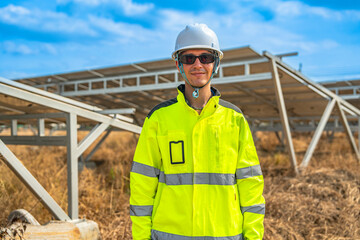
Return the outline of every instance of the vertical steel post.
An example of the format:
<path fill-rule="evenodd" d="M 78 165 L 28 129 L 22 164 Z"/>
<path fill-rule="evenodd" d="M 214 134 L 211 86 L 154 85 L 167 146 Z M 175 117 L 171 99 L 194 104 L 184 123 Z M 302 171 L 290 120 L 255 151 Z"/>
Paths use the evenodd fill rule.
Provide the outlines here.
<path fill-rule="evenodd" d="M 68 213 L 71 219 L 78 219 L 78 166 L 77 143 L 77 115 L 73 113 L 69 113 L 66 120 L 67 134 L 67 174 L 68 180 L 67 178 L 68 188 Z"/>
<path fill-rule="evenodd" d="M 287 148 L 289 153 L 292 167 L 295 173 L 298 174 L 297 164 L 296 159 L 295 152 L 292 140 L 291 132 L 289 124 L 289 122 L 287 114 L 283 95 L 279 76 L 278 71 L 275 60 L 272 58 L 270 58 L 271 69 L 272 71 L 276 98 L 280 116 L 283 129 L 283 133 L 284 133 L 287 144 Z"/>
<path fill-rule="evenodd" d="M 18 121 L 16 119 L 12 119 L 14 120 L 11 120 L 11 136 L 17 136 L 17 125 Z"/>
<path fill-rule="evenodd" d="M 45 136 L 45 120 L 41 118 L 39 118 L 38 121 L 38 136 Z"/>

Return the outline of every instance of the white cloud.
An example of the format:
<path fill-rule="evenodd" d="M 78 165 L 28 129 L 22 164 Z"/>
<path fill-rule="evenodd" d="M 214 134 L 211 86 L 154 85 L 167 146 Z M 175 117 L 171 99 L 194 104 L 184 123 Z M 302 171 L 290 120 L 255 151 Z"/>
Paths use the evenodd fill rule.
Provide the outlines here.
<path fill-rule="evenodd" d="M 46 43 L 30 42 L 31 41 L 24 43 L 19 43 L 12 41 L 5 41 L 1 43 L 0 44 L 0 49 L 6 53 L 16 54 L 27 55 L 32 55 L 42 53 L 56 55 L 57 53 L 56 47 L 54 45 Z"/>
<path fill-rule="evenodd" d="M 57 3 L 62 4 L 66 4 L 70 2 L 74 2 L 78 4 L 86 5 L 94 7 L 101 5 L 107 5 L 112 8 L 117 7 L 121 9 L 124 13 L 125 15 L 130 16 L 141 14 L 143 14 L 154 8 L 154 4 L 152 3 L 144 3 L 142 4 L 133 2 L 132 0 L 57 0 Z"/>
<path fill-rule="evenodd" d="M 202 12 L 195 14 L 192 12 L 180 11 L 172 9 L 164 9 L 159 11 L 160 19 L 158 31 L 166 32 L 175 38 L 177 33 L 184 28 L 186 24 L 197 22 L 201 22 L 205 23 L 213 29 L 217 33 L 221 47 L 228 46 L 235 47 L 249 45 L 262 50 L 263 49 L 276 52 L 297 51 L 307 54 L 334 49 L 340 45 L 334 39 L 323 39 L 320 37 L 314 38 L 292 28 L 285 27 L 276 17 L 270 21 L 266 21 L 252 8 L 245 9 L 241 6 L 237 6 L 233 4 L 232 11 L 225 14 L 221 14 L 214 12 Z M 277 11 L 287 15 L 298 15 L 303 14 L 303 4 L 298 2 L 285 2 Z M 306 19 L 303 20 L 304 24 L 306 24 Z M 311 9 L 315 11 L 321 9 Z M 321 14 L 319 11 L 315 14 Z M 285 8 L 281 11 L 279 10 Z"/>
<path fill-rule="evenodd" d="M 80 69 L 84 66 L 86 61 L 99 66 L 105 63 L 111 65 L 115 64 L 119 61 L 131 62 L 135 59 L 148 59 L 161 57 L 172 50 L 178 33 L 188 24 L 198 22 L 205 23 L 215 31 L 219 38 L 221 47 L 225 49 L 247 45 L 260 50 L 267 50 L 275 54 L 291 51 L 299 51 L 299 58 L 304 57 L 312 58 L 313 63 L 304 63 L 308 68 L 318 66 L 313 72 L 319 71 L 326 64 L 319 61 L 319 54 L 344 48 L 344 44 L 341 39 L 347 33 L 341 30 L 342 24 L 347 23 L 354 27 L 355 20 L 360 20 L 360 12 L 355 10 L 334 10 L 322 7 L 314 7 L 298 1 L 269 0 L 257 1 L 236 1 L 226 4 L 227 0 L 223 0 L 225 11 L 212 10 L 198 11 L 157 8 L 153 3 L 136 3 L 140 0 L 71 0 L 77 4 L 73 6 L 72 13 L 60 13 L 55 11 L 11 5 L 0 9 L 0 21 L 35 31 L 74 35 L 79 37 L 67 41 L 50 45 L 24 41 L 17 43 L 0 44 L 1 50 L 9 52 L 27 54 L 49 53 L 61 59 L 72 56 L 70 61 L 62 60 L 71 67 Z M 314 20 L 326 24 L 337 24 L 333 35 L 321 35 L 321 27 L 314 26 Z M 115 20 L 110 16 L 115 11 L 123 15 L 135 15 L 141 16 L 135 18 L 119 17 Z M 139 18 L 151 10 L 151 14 L 146 14 L 147 27 L 141 24 L 144 20 Z M 56 0 L 60 4 L 67 4 L 70 0 Z M 352 41 L 352 36 L 346 35 L 348 42 Z M 99 11 L 95 11 L 95 7 L 104 11 L 98 15 Z M 140 23 L 135 24 L 133 19 L 140 19 Z M 308 32 L 317 28 L 319 32 Z"/>
<path fill-rule="evenodd" d="M 266 8 L 270 9 L 274 12 L 276 17 L 292 18 L 304 16 L 308 17 L 313 16 L 317 16 L 326 19 L 334 20 L 339 21 L 347 19 L 355 19 L 360 20 L 360 11 L 352 10 L 335 10 L 325 7 L 311 6 L 307 4 L 300 1 L 267 0 L 266 0 L 262 1 L 256 1 L 253 6 L 262 6 Z"/>
<path fill-rule="evenodd" d="M 30 10 L 20 6 L 15 6 L 11 4 L 3 8 L 0 8 L 0 21 L 6 23 L 23 27 L 33 30 L 38 31 L 43 31 L 47 32 L 80 34 L 92 36 L 96 35 L 96 32 L 91 29 L 86 22 L 80 19 L 74 18 L 67 15 L 63 13 L 54 12 L 50 11 L 44 11 L 37 9 Z"/>
<path fill-rule="evenodd" d="M 106 37 L 103 38 L 104 40 L 107 39 L 107 41 L 117 41 L 126 42 L 130 41 L 139 42 L 149 42 L 159 36 L 156 30 L 149 30 L 145 28 L 140 25 L 127 23 L 123 22 L 116 22 L 111 19 L 98 17 L 90 15 L 89 18 L 89 22 L 93 28 L 95 28 L 102 32 L 107 32 L 110 36 L 110 38 Z"/>
<path fill-rule="evenodd" d="M 71 2 L 74 2 L 80 4 L 88 5 L 93 6 L 97 6 L 103 3 L 105 3 L 109 1 L 107 0 L 57 0 L 56 2 L 59 4 L 67 4 Z"/>
<path fill-rule="evenodd" d="M 28 46 L 24 44 L 17 44 L 11 41 L 5 41 L 0 45 L 6 53 L 13 53 L 17 54 L 28 55 L 34 53 L 34 52 L 31 47 Z"/>
<path fill-rule="evenodd" d="M 193 13 L 180 11 L 169 9 L 165 9 L 163 10 L 159 10 L 159 15 L 158 23 L 161 28 L 174 31 L 176 29 L 181 29 L 186 25 L 191 23 L 198 22 L 198 21 Z"/>
<path fill-rule="evenodd" d="M 131 16 L 131 15 L 135 15 L 142 14 L 149 11 L 150 10 L 154 7 L 154 4 L 150 3 L 142 4 L 135 3 L 131 0 L 119 0 L 121 1 L 116 1 L 123 9 L 125 14 Z"/>
<path fill-rule="evenodd" d="M 0 8 L 0 20 L 4 21 L 4 22 L 12 24 L 16 24 L 23 18 L 27 18 L 31 13 L 29 10 L 23 7 L 19 6 L 15 6 L 11 4 L 3 8 Z"/>

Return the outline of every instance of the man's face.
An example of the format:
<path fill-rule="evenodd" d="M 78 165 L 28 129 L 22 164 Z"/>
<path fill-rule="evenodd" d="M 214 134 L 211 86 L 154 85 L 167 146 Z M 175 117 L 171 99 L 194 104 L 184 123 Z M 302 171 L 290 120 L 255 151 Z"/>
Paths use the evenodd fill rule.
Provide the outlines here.
<path fill-rule="evenodd" d="M 191 85 L 195 87 L 201 87 L 205 85 L 207 83 L 211 76 L 214 65 L 214 63 L 204 64 L 200 62 L 199 58 L 197 58 L 195 62 L 192 64 L 183 64 L 183 69 L 186 76 Z M 210 53 L 210 52 L 206 50 L 194 49 L 192 50 L 187 50 L 180 55 L 191 54 L 198 56 L 205 53 Z M 176 62 L 177 67 L 179 70 L 178 62 Z M 187 84 L 186 81 L 185 84 Z"/>

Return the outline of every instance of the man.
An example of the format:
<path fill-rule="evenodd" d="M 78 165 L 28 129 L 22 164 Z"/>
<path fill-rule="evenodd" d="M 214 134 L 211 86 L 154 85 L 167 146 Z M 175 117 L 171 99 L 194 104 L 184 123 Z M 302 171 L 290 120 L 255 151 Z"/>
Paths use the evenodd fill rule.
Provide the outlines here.
<path fill-rule="evenodd" d="M 155 106 L 146 118 L 138 143 L 130 176 L 131 195 L 130 200 L 133 239 L 168 239 L 190 240 L 229 239 L 233 240 L 246 239 L 262 239 L 265 204 L 263 196 L 263 177 L 249 127 L 241 111 L 235 106 L 221 99 L 218 91 L 210 86 L 211 79 L 218 70 L 223 53 L 221 52 L 216 34 L 204 24 L 194 24 L 188 26 L 178 35 L 174 52 L 172 56 L 185 81 L 178 89 L 178 97 Z"/>

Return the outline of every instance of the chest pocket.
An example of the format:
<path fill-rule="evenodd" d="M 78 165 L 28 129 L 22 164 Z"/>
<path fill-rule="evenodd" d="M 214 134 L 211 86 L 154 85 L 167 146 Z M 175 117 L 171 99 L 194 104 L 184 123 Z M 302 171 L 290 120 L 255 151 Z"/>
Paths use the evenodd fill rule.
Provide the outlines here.
<path fill-rule="evenodd" d="M 185 163 L 184 148 L 184 140 L 180 140 L 178 141 L 171 141 L 169 142 L 170 160 L 171 164 L 183 164 Z"/>
<path fill-rule="evenodd" d="M 163 165 L 165 174 L 169 174 L 186 173 L 188 170 L 189 165 L 191 161 L 188 157 L 189 145 L 188 140 L 184 131 L 178 130 L 169 130 L 166 135 L 158 138 L 160 144 L 160 148 L 161 152 Z"/>

